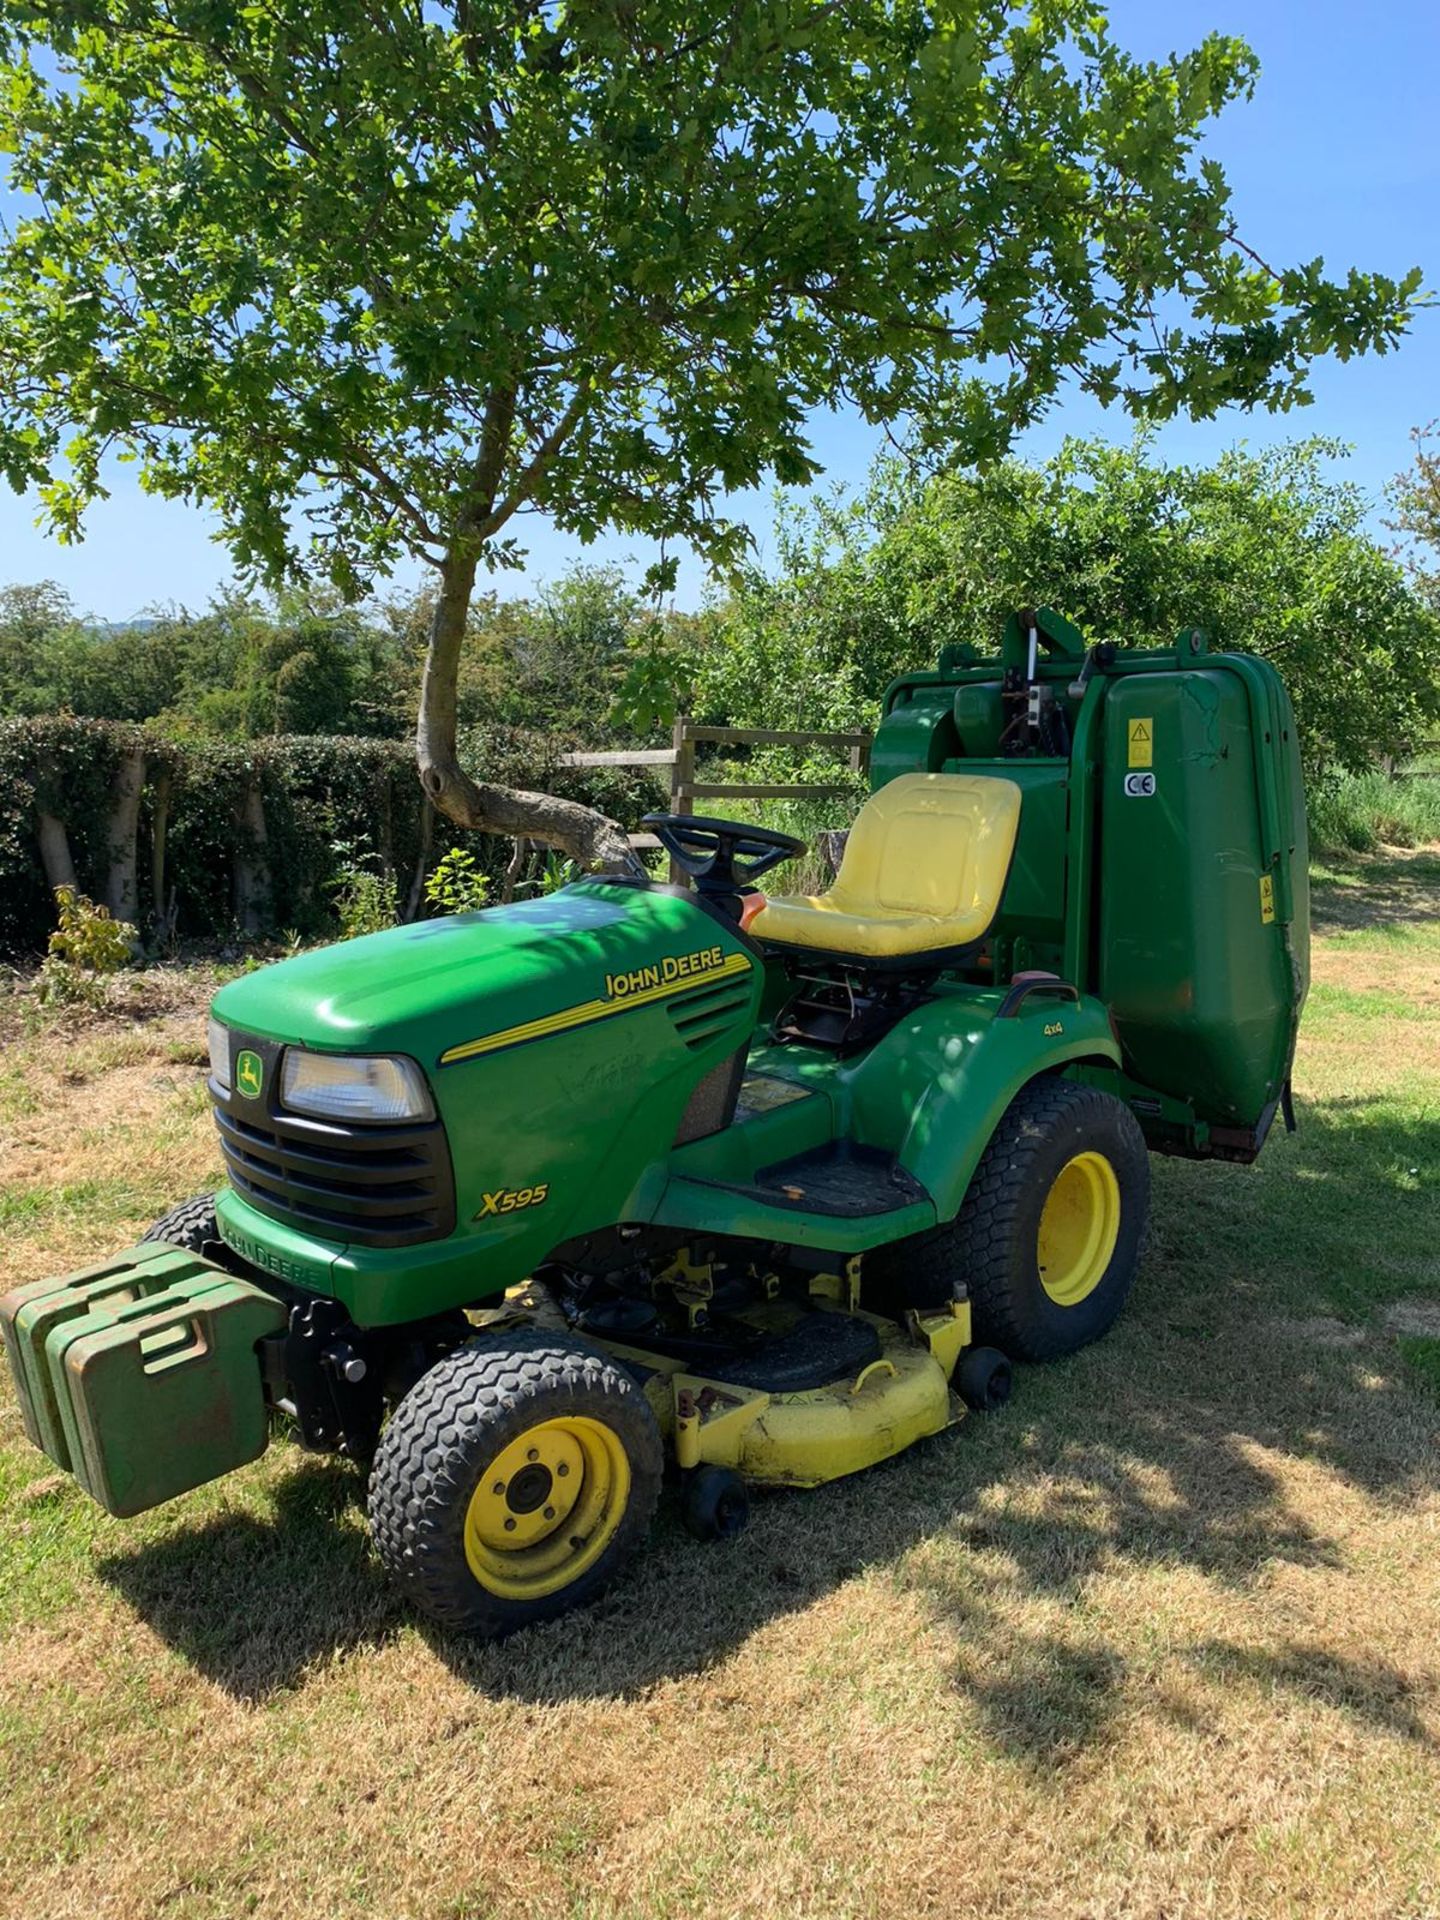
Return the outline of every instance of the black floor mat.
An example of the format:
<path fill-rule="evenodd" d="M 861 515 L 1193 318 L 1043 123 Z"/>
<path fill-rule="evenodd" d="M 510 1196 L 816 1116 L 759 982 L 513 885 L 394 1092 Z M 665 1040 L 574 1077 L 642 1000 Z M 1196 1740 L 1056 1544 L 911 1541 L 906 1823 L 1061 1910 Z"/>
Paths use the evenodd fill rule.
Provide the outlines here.
<path fill-rule="evenodd" d="M 891 1212 L 928 1197 L 923 1186 L 884 1152 L 845 1143 L 833 1143 L 777 1163 L 761 1171 L 752 1185 L 735 1185 L 729 1190 L 753 1195 L 769 1204 L 848 1219 Z"/>

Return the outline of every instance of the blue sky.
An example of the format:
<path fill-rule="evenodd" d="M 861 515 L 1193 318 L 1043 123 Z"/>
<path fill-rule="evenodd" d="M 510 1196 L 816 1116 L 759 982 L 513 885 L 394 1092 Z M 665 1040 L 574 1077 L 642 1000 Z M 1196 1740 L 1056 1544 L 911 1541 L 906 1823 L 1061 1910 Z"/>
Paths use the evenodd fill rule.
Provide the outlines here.
<path fill-rule="evenodd" d="M 1262 68 L 1255 99 L 1226 113 L 1208 144 L 1229 173 L 1239 225 L 1250 244 L 1268 258 L 1293 261 L 1323 255 L 1334 271 L 1353 265 L 1397 274 L 1419 264 L 1428 289 L 1440 291 L 1440 148 L 1435 99 L 1440 73 L 1440 8 L 1431 0 L 1401 0 L 1362 8 L 1351 0 L 1116 0 L 1109 10 L 1116 35 L 1134 53 L 1151 57 L 1189 46 L 1210 30 L 1238 33 L 1256 49 Z M 0 582 L 55 578 L 89 611 L 119 620 L 161 601 L 200 606 L 230 574 L 225 552 L 211 540 L 212 523 L 199 511 L 145 497 L 126 469 L 115 469 L 113 497 L 93 508 L 84 545 L 65 549 L 34 529 L 34 504 L 0 490 Z M 1440 313 L 1425 312 L 1396 354 L 1316 369 L 1313 407 L 1284 417 L 1230 415 L 1210 423 L 1173 422 L 1159 437 L 1159 451 L 1175 461 L 1206 461 L 1239 440 L 1256 446 L 1319 432 L 1354 445 L 1347 472 L 1375 497 L 1408 459 L 1409 429 L 1440 414 Z M 517 593 L 556 575 L 577 557 L 646 562 L 653 556 L 631 540 L 600 542 L 588 549 L 532 520 L 527 571 L 501 583 Z M 818 417 L 813 438 L 829 482 L 861 483 L 879 442 L 853 415 Z M 1023 450 L 1043 456 L 1071 431 L 1128 439 L 1125 417 L 1072 398 L 1027 436 Z M 737 497 L 733 510 L 752 527 L 762 557 L 768 552 L 771 505 L 766 495 Z M 699 564 L 683 563 L 678 603 L 695 604 L 704 586 Z"/>

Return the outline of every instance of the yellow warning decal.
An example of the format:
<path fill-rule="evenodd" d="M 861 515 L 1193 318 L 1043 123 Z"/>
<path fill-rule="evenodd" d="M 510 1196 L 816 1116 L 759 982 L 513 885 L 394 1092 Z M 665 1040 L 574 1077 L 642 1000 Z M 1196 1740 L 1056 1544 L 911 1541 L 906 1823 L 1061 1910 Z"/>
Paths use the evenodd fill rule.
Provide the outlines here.
<path fill-rule="evenodd" d="M 1130 768 L 1150 768 L 1153 764 L 1153 720 L 1149 717 L 1132 719 L 1128 723 L 1128 764 Z"/>
<path fill-rule="evenodd" d="M 1267 924 L 1273 923 L 1275 919 L 1274 889 L 1273 877 L 1267 873 L 1259 876 L 1259 886 L 1262 923 Z"/>

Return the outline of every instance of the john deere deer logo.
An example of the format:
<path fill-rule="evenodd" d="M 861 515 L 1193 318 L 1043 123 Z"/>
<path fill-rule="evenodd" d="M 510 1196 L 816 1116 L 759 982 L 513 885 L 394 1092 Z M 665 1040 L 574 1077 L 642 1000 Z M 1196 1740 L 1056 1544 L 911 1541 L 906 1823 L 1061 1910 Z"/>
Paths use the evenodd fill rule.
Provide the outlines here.
<path fill-rule="evenodd" d="M 259 1099 L 263 1084 L 263 1063 L 256 1053 L 248 1049 L 240 1052 L 236 1062 L 236 1085 L 241 1094 L 250 1100 Z"/>

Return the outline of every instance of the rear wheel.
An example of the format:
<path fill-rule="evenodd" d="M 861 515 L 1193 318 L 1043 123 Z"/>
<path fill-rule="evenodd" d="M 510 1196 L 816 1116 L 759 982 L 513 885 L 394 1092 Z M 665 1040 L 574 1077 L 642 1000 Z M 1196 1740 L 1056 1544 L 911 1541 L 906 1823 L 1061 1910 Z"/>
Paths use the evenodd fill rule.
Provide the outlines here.
<path fill-rule="evenodd" d="M 1025 1087 L 1008 1108 L 981 1158 L 956 1221 L 931 1234 L 881 1251 L 875 1261 L 877 1293 L 902 1305 L 932 1306 L 950 1298 L 957 1282 L 964 1282 L 971 1298 L 975 1337 L 1018 1359 L 1042 1360 L 1069 1353 L 1106 1333 L 1126 1301 L 1138 1266 L 1148 1217 L 1149 1167 L 1143 1136 L 1130 1109 L 1108 1094 L 1046 1075 Z"/>
<path fill-rule="evenodd" d="M 610 1581 L 647 1530 L 659 1492 L 664 1460 L 654 1412 L 628 1374 L 598 1349 L 537 1329 L 518 1329 L 453 1354 L 428 1371 L 399 1404 L 380 1441 L 370 1479 L 369 1510 L 375 1545 L 389 1573 L 418 1607 L 444 1625 L 497 1636 L 591 1600 Z"/>

